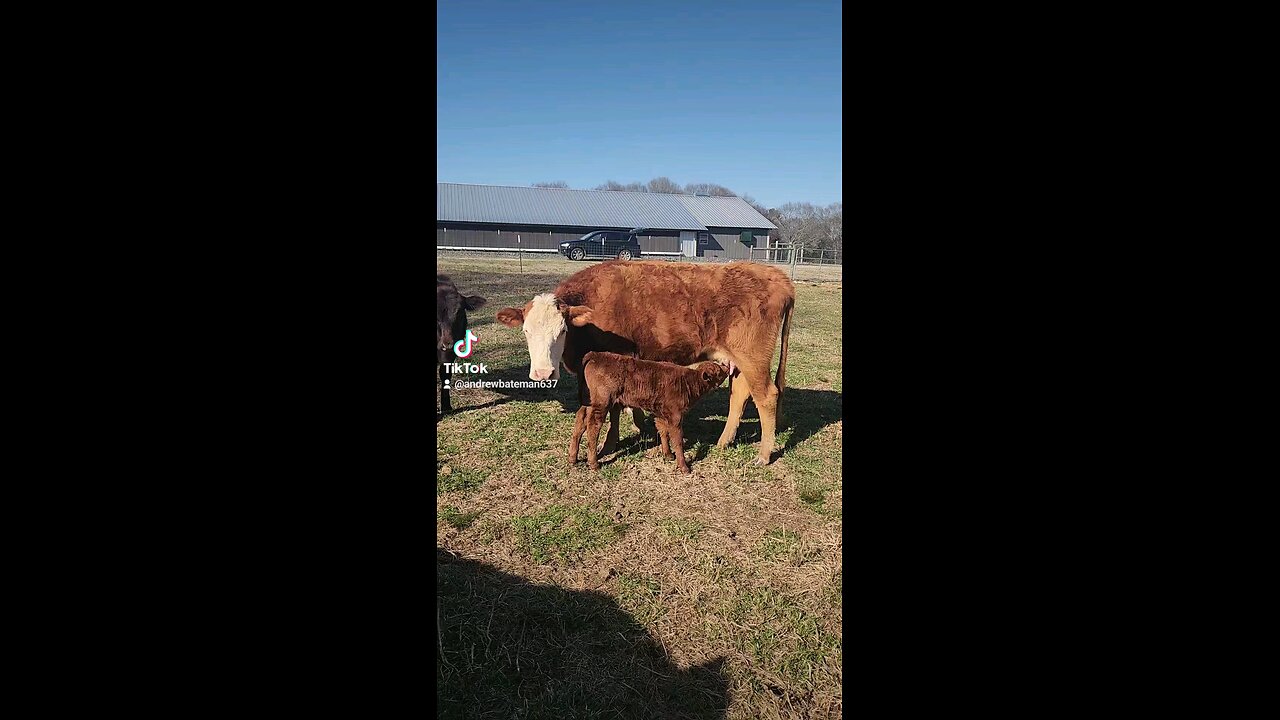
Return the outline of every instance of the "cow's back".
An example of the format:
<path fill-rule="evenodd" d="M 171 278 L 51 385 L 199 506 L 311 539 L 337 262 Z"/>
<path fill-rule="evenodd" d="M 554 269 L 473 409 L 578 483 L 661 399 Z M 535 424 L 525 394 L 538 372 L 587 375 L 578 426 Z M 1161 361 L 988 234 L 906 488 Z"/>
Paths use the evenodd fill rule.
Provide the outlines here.
<path fill-rule="evenodd" d="M 770 341 L 777 337 L 784 310 L 794 302 L 794 286 L 782 271 L 767 265 L 747 262 L 707 265 L 661 262 L 611 261 L 588 268 L 563 281 L 555 294 L 568 304 L 590 306 L 595 327 L 631 342 L 642 359 L 688 364 L 694 362 L 704 350 L 723 344 L 732 326 L 748 322 L 761 329 L 772 330 Z M 584 347 L 582 351 L 608 349 L 604 347 Z M 583 333 L 578 342 L 592 339 Z M 589 345 L 600 344 L 598 335 Z"/>

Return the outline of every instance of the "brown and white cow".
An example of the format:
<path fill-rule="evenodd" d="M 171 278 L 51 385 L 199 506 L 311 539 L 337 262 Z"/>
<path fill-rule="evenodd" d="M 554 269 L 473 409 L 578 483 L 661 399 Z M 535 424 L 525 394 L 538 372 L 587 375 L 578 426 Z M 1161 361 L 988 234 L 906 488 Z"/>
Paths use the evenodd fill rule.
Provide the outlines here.
<path fill-rule="evenodd" d="M 558 378 L 560 366 L 579 376 L 583 357 L 587 352 L 604 351 L 684 365 L 714 359 L 737 368 L 730 381 L 730 405 L 726 426 L 717 443 L 722 448 L 734 439 L 748 395 L 759 409 L 762 434 L 757 463 L 768 464 L 774 445 L 778 402 L 784 388 L 790 319 L 795 303 L 794 286 L 781 270 L 764 264 L 749 262 L 707 265 L 660 262 L 610 261 L 585 269 L 566 279 L 551 293 L 536 296 L 522 308 L 503 308 L 496 318 L 506 326 L 523 328 L 531 357 L 530 379 Z M 619 407 L 610 411 L 611 424 L 602 452 L 606 454 L 617 448 Z M 774 344 L 781 333 L 781 351 L 776 383 L 770 378 Z M 587 387 L 579 380 L 580 416 L 588 403 Z"/>

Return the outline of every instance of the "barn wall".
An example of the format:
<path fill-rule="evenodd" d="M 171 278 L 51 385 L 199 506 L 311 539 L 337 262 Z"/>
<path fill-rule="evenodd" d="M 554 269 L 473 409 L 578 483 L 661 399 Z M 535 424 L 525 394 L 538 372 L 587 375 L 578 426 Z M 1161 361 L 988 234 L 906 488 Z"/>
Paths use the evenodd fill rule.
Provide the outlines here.
<path fill-rule="evenodd" d="M 558 250 L 559 243 L 578 239 L 592 230 L 612 228 L 537 226 L 492 225 L 488 226 L 456 223 L 437 223 L 436 246 L 474 248 L 523 248 L 529 250 Z M 679 252 L 678 231 L 655 231 L 654 234 L 638 236 L 642 252 Z"/>
<path fill-rule="evenodd" d="M 668 236 L 663 236 L 651 235 L 639 236 L 639 240 L 642 254 L 648 252 L 680 252 L 680 246 L 678 232 Z"/>
<path fill-rule="evenodd" d="M 767 230 L 741 228 L 743 229 L 711 227 L 712 234 L 709 245 L 698 245 L 698 256 L 725 260 L 750 259 L 750 248 L 742 244 L 740 240 L 740 233 L 746 230 L 750 230 L 756 238 L 756 248 L 762 248 L 764 244 L 764 237 L 768 234 Z M 756 253 L 758 259 L 761 253 Z"/>

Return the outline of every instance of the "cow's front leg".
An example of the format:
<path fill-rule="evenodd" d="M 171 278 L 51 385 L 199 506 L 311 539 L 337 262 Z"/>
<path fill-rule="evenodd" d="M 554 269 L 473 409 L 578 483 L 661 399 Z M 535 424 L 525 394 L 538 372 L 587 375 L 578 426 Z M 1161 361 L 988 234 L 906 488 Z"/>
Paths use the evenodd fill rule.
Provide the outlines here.
<path fill-rule="evenodd" d="M 609 411 L 610 425 L 604 444 L 600 447 L 598 451 L 600 455 L 607 455 L 613 453 L 616 449 L 619 438 L 619 424 L 622 405 L 615 404 Z"/>
<path fill-rule="evenodd" d="M 652 420 L 647 419 L 644 411 L 639 408 L 630 408 L 633 423 L 637 430 L 642 436 L 652 438 L 656 433 L 656 416 L 653 416 Z"/>
<path fill-rule="evenodd" d="M 580 440 L 586 429 L 586 417 L 589 410 L 589 406 L 584 406 L 579 408 L 576 415 L 574 427 L 568 452 L 568 464 L 572 466 L 579 460 Z"/>

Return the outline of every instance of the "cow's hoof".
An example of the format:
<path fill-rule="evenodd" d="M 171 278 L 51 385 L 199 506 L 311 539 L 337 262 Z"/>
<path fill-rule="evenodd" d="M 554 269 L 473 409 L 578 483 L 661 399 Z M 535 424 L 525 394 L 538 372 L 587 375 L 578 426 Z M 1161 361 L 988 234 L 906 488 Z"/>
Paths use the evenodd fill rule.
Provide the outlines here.
<path fill-rule="evenodd" d="M 611 445 L 607 443 L 600 446 L 597 450 L 597 454 L 603 456 L 609 455 L 616 451 L 616 444 Z"/>
<path fill-rule="evenodd" d="M 757 457 L 752 463 L 753 465 L 760 466 L 765 466 L 769 465 L 769 461 L 767 458 Z"/>
<path fill-rule="evenodd" d="M 590 469 L 594 472 L 598 472 L 600 468 L 598 464 L 592 464 L 591 466 L 590 464 Z"/>
<path fill-rule="evenodd" d="M 684 466 L 679 468 L 680 472 L 686 474 L 690 474 L 691 470 L 688 466 Z"/>

